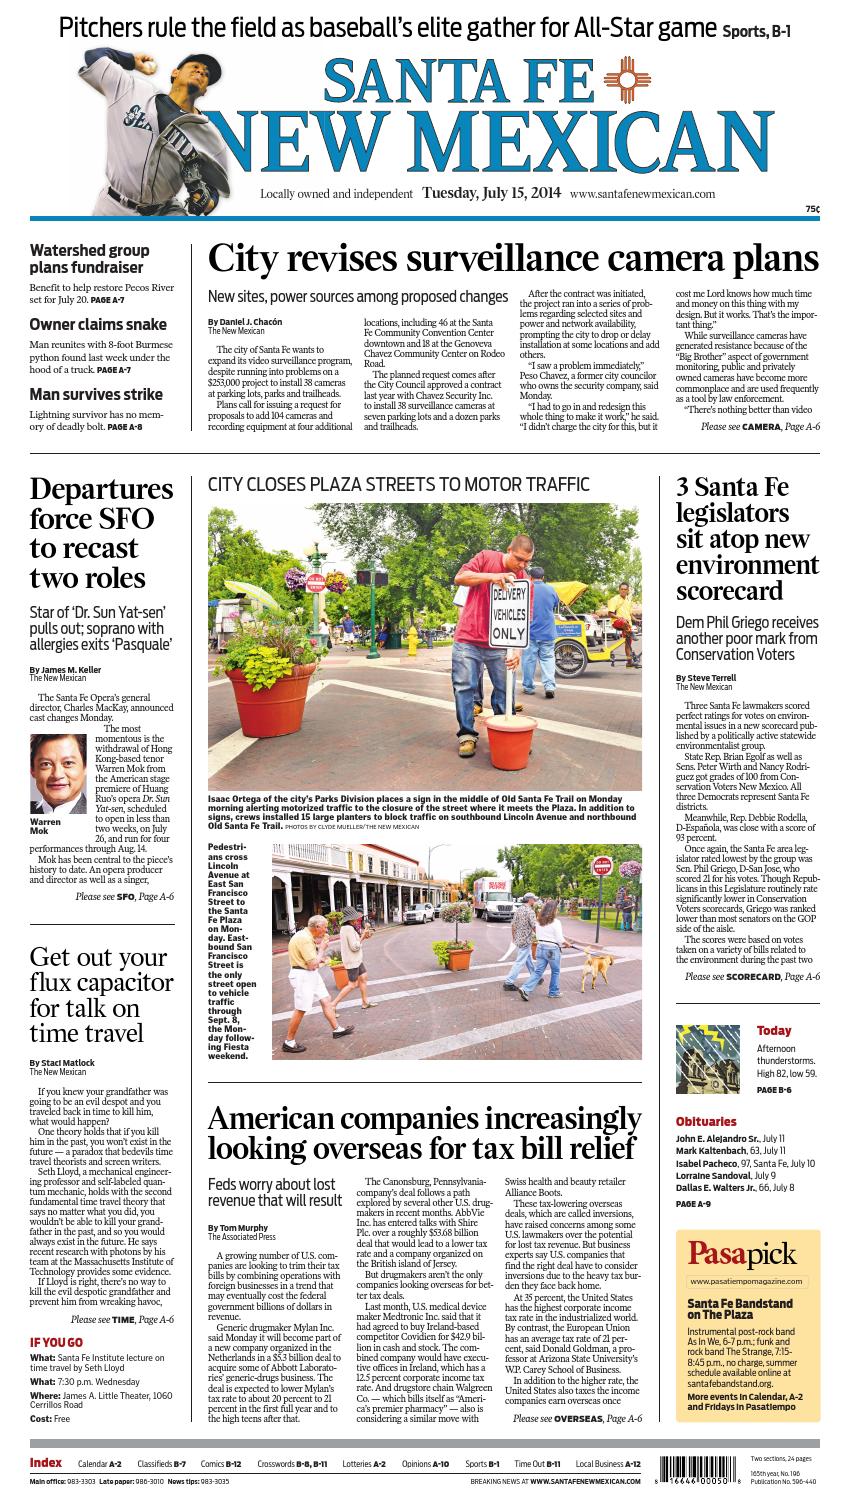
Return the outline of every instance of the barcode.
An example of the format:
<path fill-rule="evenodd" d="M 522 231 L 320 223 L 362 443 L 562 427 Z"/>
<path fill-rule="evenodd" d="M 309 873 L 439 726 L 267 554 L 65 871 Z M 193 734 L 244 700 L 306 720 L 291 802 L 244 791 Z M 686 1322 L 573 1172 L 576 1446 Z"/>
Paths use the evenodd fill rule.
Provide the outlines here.
<path fill-rule="evenodd" d="M 703 1456 L 660 1456 L 660 1483 L 688 1480 L 723 1483 L 737 1481 L 736 1457 L 717 1455 Z"/>

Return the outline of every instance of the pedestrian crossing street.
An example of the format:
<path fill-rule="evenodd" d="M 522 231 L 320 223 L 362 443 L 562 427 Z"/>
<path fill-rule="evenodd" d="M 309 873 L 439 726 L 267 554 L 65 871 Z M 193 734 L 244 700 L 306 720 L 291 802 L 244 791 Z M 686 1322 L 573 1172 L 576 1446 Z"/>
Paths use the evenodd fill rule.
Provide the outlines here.
<path fill-rule="evenodd" d="M 392 1045 L 392 1035 L 384 1035 L 388 1045 L 360 1059 L 402 1061 L 433 1058 L 521 1035 L 549 1025 L 566 1023 L 612 1009 L 641 1002 L 640 986 L 623 993 L 611 992 L 600 979 L 592 993 L 589 978 L 582 996 L 580 974 L 585 959 L 583 951 L 568 952 L 562 959 L 560 979 L 560 999 L 547 999 L 548 974 L 526 1004 L 516 997 L 517 1015 L 503 1022 L 480 1024 L 410 1044 Z M 422 985 L 419 979 L 436 977 L 434 969 L 369 979 L 369 994 L 375 1008 L 362 1016 L 364 1025 L 391 1016 L 380 1011 L 389 1004 L 403 1003 L 415 1011 L 424 1003 L 432 1005 L 437 996 L 458 994 L 473 999 L 478 991 L 502 984 L 513 962 L 513 952 L 496 962 L 476 964 L 467 975 L 454 977 L 450 973 Z M 625 966 L 635 968 L 634 977 L 640 982 L 640 954 L 617 956 L 613 971 L 619 974 Z M 273 1017 L 273 1037 L 277 1048 L 292 1010 Z M 306 1040 L 311 1026 L 319 1032 L 327 1026 L 319 1011 L 306 1018 L 302 1029 Z M 358 994 L 338 1005 L 337 1014 L 361 1008 Z M 403 1010 L 392 1011 L 393 1028 L 396 1016 L 404 1020 Z M 434 1014 L 435 1027 L 439 1022 L 439 1014 Z M 287 959 L 284 952 L 274 960 Z"/>

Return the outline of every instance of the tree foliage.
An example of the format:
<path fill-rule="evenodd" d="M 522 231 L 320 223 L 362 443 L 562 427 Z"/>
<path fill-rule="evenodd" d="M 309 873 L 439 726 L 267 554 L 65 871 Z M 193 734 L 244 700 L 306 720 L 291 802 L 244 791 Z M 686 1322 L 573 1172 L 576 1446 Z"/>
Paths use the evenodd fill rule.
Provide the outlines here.
<path fill-rule="evenodd" d="M 603 899 L 613 900 L 618 886 L 625 880 L 619 874 L 619 864 L 626 861 L 642 862 L 642 851 L 636 844 L 562 845 L 517 844 L 500 850 L 498 857 L 512 872 L 514 897 L 530 890 L 542 897 L 576 897 L 595 898 L 598 892 L 598 879 L 590 873 L 590 862 L 597 855 L 609 855 L 614 863 L 613 873 L 603 880 Z"/>
<path fill-rule="evenodd" d="M 608 503 L 576 504 L 458 504 L 410 503 L 355 504 L 320 502 L 313 507 L 326 534 L 362 568 L 379 560 L 389 573 L 389 586 L 378 593 L 378 614 L 389 615 L 396 626 L 423 618 L 427 626 L 456 619 L 454 577 L 463 564 L 482 549 L 506 549 L 516 533 L 528 531 L 536 543 L 535 562 L 544 566 L 548 580 L 584 580 L 601 599 L 608 596 L 622 580 L 628 580 L 638 595 L 640 590 L 640 557 L 633 543 L 637 529 L 637 511 Z M 354 617 L 351 594 L 345 594 Z"/>
<path fill-rule="evenodd" d="M 516 532 L 528 531 L 536 543 L 535 561 L 544 566 L 548 580 L 583 580 L 590 588 L 579 606 L 590 609 L 607 599 L 623 579 L 640 595 L 640 556 L 634 544 L 638 511 L 604 503 L 579 504 L 351 503 L 320 502 L 313 507 L 326 534 L 338 549 L 353 559 L 352 571 L 379 562 L 389 574 L 389 585 L 376 591 L 376 618 L 390 618 L 391 627 L 405 631 L 411 622 L 431 628 L 457 619 L 455 574 L 473 555 L 484 549 L 506 549 Z M 307 562 L 285 550 L 267 551 L 255 532 L 239 525 L 235 511 L 218 506 L 210 510 L 208 526 L 208 598 L 229 596 L 224 580 L 235 577 L 259 584 L 307 623 L 313 604 L 304 594 L 289 594 L 283 578 L 292 565 L 309 570 Z M 324 594 L 324 609 L 331 622 L 338 622 L 347 606 L 358 625 L 368 626 L 370 605 L 369 588 L 353 584 L 343 595 Z"/>
<path fill-rule="evenodd" d="M 259 584 L 290 612 L 308 624 L 312 614 L 312 601 L 303 593 L 292 594 L 287 590 L 284 579 L 288 570 L 295 565 L 305 570 L 306 562 L 285 550 L 270 552 L 264 548 L 255 531 L 245 529 L 237 523 L 237 515 L 231 510 L 216 506 L 208 512 L 208 598 L 226 598 L 232 595 L 225 583 L 228 578 Z"/>
<path fill-rule="evenodd" d="M 486 868 L 478 868 L 464 875 L 462 886 L 466 892 L 471 894 L 474 883 L 481 878 L 496 878 L 498 875 L 496 869 Z"/>
<path fill-rule="evenodd" d="M 369 626 L 370 614 L 370 588 L 353 584 L 342 594 L 333 594 L 326 596 L 325 603 L 326 615 L 332 624 L 339 623 L 345 612 L 349 611 L 355 623 L 365 628 Z M 381 608 L 381 596 L 383 589 L 378 589 L 376 593 L 377 602 L 376 609 L 376 624 L 383 615 Z M 386 608 L 382 611 L 386 614 Z"/>

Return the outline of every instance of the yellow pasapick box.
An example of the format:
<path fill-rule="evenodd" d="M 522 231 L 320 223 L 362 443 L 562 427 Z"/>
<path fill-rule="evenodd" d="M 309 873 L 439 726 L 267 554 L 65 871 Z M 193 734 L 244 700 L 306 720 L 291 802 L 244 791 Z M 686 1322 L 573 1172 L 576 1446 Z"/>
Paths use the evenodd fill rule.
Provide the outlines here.
<path fill-rule="evenodd" d="M 691 1422 L 779 1422 L 790 1424 L 818 1421 L 820 1414 L 820 1233 L 816 1231 L 693 1231 L 677 1232 L 677 1420 Z"/>

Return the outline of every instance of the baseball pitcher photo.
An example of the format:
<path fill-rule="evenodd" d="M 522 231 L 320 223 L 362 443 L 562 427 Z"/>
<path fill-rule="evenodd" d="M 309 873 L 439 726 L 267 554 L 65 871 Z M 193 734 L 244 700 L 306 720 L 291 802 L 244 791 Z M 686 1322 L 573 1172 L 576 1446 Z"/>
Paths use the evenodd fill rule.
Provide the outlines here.
<path fill-rule="evenodd" d="M 221 77 L 221 67 L 212 55 L 196 53 L 187 57 L 172 71 L 168 93 L 158 91 L 152 80 L 158 66 L 149 54 L 131 54 L 107 47 L 87 51 L 80 76 L 107 99 L 107 181 L 93 207 L 94 216 L 205 216 L 213 212 L 221 197 L 229 195 L 225 146 L 218 131 L 196 104 Z"/>

